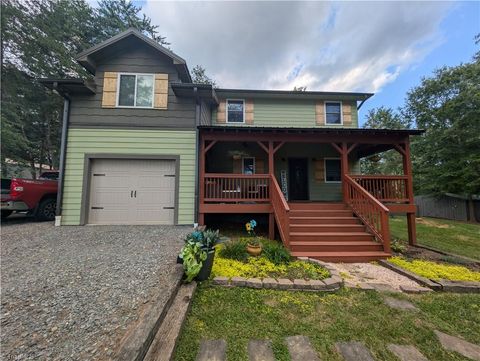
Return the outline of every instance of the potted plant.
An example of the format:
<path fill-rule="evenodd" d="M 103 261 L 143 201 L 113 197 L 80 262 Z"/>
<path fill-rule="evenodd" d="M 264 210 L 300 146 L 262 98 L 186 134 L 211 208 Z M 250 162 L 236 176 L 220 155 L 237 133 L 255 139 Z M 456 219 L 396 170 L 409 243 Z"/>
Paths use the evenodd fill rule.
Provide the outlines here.
<path fill-rule="evenodd" d="M 190 240 L 185 243 L 179 256 L 182 260 L 184 270 L 186 277 L 185 281 L 188 283 L 192 281 L 199 273 L 203 265 L 203 263 L 207 258 L 207 252 L 201 249 L 201 243 Z"/>
<path fill-rule="evenodd" d="M 231 150 L 233 151 L 229 151 L 229 155 L 235 160 L 239 160 L 243 157 L 246 157 L 250 155 L 244 151 L 236 150 Z"/>
<path fill-rule="evenodd" d="M 260 255 L 262 251 L 262 247 L 255 233 L 255 228 L 257 224 L 255 220 L 251 220 L 250 222 L 247 222 L 245 226 L 248 233 L 250 237 L 247 243 L 247 251 L 250 255 L 255 256 L 256 256 Z"/>
<path fill-rule="evenodd" d="M 202 267 L 195 280 L 202 281 L 207 280 L 210 276 L 213 264 L 215 253 L 215 245 L 219 242 L 220 238 L 219 234 L 219 230 L 206 230 L 202 232 L 202 238 L 200 242 L 202 244 L 201 249 L 207 253 L 207 256 L 202 265 Z"/>

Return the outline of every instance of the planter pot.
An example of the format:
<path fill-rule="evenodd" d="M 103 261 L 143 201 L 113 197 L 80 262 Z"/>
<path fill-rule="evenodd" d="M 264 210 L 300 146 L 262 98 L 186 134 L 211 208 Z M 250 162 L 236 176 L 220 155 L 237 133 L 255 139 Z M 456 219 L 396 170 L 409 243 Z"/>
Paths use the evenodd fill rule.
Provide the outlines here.
<path fill-rule="evenodd" d="M 199 273 L 196 277 L 197 282 L 198 281 L 203 281 L 207 280 L 210 276 L 213 264 L 215 254 L 215 250 L 213 249 L 209 251 L 207 255 L 207 259 L 203 262 L 202 267 Z"/>
<path fill-rule="evenodd" d="M 259 244 L 258 246 L 247 244 L 247 253 L 248 253 L 253 256 L 258 256 L 262 252 L 262 248 Z"/>
<path fill-rule="evenodd" d="M 234 155 L 231 157 L 235 160 L 239 160 L 243 157 L 240 155 Z"/>

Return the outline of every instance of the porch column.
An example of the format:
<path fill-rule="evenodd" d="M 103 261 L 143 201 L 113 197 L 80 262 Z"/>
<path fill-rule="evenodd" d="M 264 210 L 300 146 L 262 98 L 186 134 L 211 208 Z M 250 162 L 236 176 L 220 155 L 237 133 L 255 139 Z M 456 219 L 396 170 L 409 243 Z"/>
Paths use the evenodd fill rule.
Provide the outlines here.
<path fill-rule="evenodd" d="M 413 181 L 412 167 L 411 163 L 410 144 L 408 137 L 404 142 L 403 163 L 403 167 L 404 175 L 408 176 L 406 187 L 407 198 L 409 199 L 409 204 L 414 204 Z M 416 213 L 412 212 L 407 213 L 408 236 L 410 245 L 414 245 L 417 243 L 416 236 L 416 226 L 415 221 Z"/>
<path fill-rule="evenodd" d="M 205 224 L 204 218 L 204 214 L 202 211 L 204 203 L 205 193 L 205 158 L 206 154 L 205 149 L 205 141 L 201 135 L 200 137 L 199 161 L 199 209 L 198 222 L 201 226 Z"/>
<path fill-rule="evenodd" d="M 268 144 L 268 165 L 269 173 L 271 177 L 274 177 L 274 146 L 273 141 L 269 141 Z M 275 235 L 275 220 L 274 213 L 270 211 L 269 216 L 269 239 L 274 239 Z M 271 200 L 271 196 L 270 194 L 270 198 Z M 270 191 L 271 193 L 271 188 Z"/>

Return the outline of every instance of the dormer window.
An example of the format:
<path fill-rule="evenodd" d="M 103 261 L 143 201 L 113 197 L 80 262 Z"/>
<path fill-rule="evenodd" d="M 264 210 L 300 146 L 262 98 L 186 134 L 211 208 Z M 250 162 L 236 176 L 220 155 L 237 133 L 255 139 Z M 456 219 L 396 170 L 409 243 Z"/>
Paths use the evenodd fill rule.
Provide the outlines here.
<path fill-rule="evenodd" d="M 154 74 L 119 74 L 118 83 L 118 90 L 117 107 L 130 107 L 149 108 L 153 108 L 154 90 Z"/>
<path fill-rule="evenodd" d="M 342 125 L 343 123 L 342 114 L 341 110 L 342 106 L 341 102 L 325 102 L 325 124 L 336 125 Z"/>
<path fill-rule="evenodd" d="M 229 100 L 225 101 L 227 102 L 226 106 L 227 110 L 226 122 L 229 123 L 244 123 L 245 121 L 245 104 L 244 100 Z"/>

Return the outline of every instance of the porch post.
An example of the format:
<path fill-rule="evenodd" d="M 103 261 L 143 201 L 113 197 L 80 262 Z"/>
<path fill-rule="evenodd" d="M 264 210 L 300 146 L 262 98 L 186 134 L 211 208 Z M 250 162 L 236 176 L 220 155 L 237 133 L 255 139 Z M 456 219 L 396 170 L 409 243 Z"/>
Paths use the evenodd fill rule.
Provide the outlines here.
<path fill-rule="evenodd" d="M 273 141 L 269 141 L 268 144 L 268 165 L 269 173 L 271 177 L 274 177 L 274 146 Z M 273 210 L 269 213 L 269 239 L 274 239 L 275 235 L 275 219 L 274 215 Z M 271 194 L 272 190 L 270 186 L 270 202 L 272 197 Z"/>
<path fill-rule="evenodd" d="M 204 205 L 205 191 L 205 141 L 200 134 L 199 165 L 199 212 L 198 219 L 199 225 L 205 225 L 204 214 L 202 211 Z"/>
<path fill-rule="evenodd" d="M 405 141 L 404 146 L 403 163 L 403 167 L 404 175 L 408 176 L 406 187 L 407 197 L 409 200 L 409 204 L 414 204 L 413 181 L 412 169 L 410 151 L 410 143 L 408 137 Z M 414 245 L 417 243 L 416 238 L 416 234 L 415 213 L 409 212 L 407 214 L 408 236 L 410 245 Z"/>
<path fill-rule="evenodd" d="M 348 158 L 348 148 L 346 142 L 342 142 L 341 147 L 341 178 L 342 184 L 343 200 L 345 203 L 348 202 L 348 197 L 347 188 L 345 184 L 345 175 L 347 175 L 349 171 Z"/>

